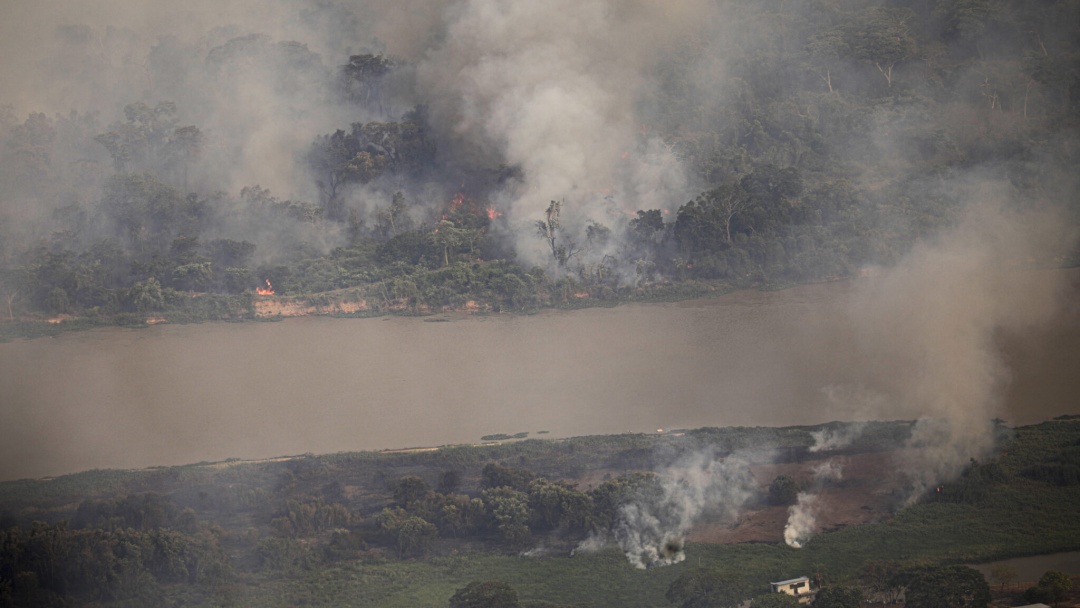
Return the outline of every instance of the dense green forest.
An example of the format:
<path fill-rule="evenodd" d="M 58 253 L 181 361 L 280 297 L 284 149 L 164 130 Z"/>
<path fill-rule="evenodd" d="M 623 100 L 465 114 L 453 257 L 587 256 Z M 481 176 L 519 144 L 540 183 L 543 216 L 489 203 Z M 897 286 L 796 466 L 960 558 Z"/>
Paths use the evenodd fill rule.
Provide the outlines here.
<path fill-rule="evenodd" d="M 679 173 L 682 184 L 640 197 L 621 187 L 549 192 L 533 201 L 514 197 L 537 177 L 513 155 L 469 152 L 476 147 L 448 126 L 438 98 L 425 98 L 416 77 L 441 51 L 436 44 L 425 59 L 389 54 L 384 43 L 355 40 L 350 55 L 321 56 L 304 42 L 218 27 L 192 45 L 170 36 L 148 41 L 123 61 L 140 68 L 146 85 L 109 111 L 77 107 L 59 114 L 0 112 L 0 286 L 6 335 L 44 331 L 33 321 L 68 314 L 68 324 L 141 324 L 151 317 L 183 320 L 251 318 L 257 288 L 318 302 L 318 294 L 349 288 L 363 295 L 373 312 L 442 310 L 474 301 L 487 310 L 523 310 L 635 299 L 684 297 L 738 287 L 765 287 L 851 276 L 866 266 L 893 264 L 917 240 L 949 227 L 973 200 L 990 197 L 1013 209 L 1065 208 L 1075 222 L 1080 110 L 1080 4 L 1072 0 L 1031 3 L 1008 0 L 849 2 L 811 0 L 722 5 L 721 17 L 655 47 L 641 68 L 651 86 L 627 91 L 640 131 L 623 155 Z M 334 109 L 333 128 L 315 129 L 299 110 L 290 131 L 297 148 L 275 149 L 292 190 L 277 193 L 256 183 L 237 185 L 226 167 L 245 152 L 241 119 L 203 113 L 213 95 L 239 91 L 252 72 L 270 100 L 300 93 Z M 70 25 L 58 29 L 65 75 L 107 70 L 110 57 L 94 48 L 121 48 L 135 33 Z M 327 1 L 304 10 L 307 21 L 358 26 L 364 16 L 345 15 Z M 1046 258 L 1016 263 L 1051 267 L 1074 263 L 1068 250 Z M 259 111 L 228 98 L 237 117 Z"/>
<path fill-rule="evenodd" d="M 867 423 L 845 447 L 812 451 L 817 435 L 854 429 L 838 422 L 810 427 L 701 429 L 674 434 L 585 437 L 394 452 L 308 455 L 257 462 L 231 461 L 132 471 L 93 471 L 49 479 L 0 483 L 0 605 L 446 606 L 451 597 L 513 593 L 523 606 L 732 606 L 768 591 L 767 582 L 811 575 L 831 607 L 832 595 L 853 592 L 883 599 L 906 592 L 913 606 L 919 593 L 935 594 L 973 575 L 972 588 L 947 605 L 984 606 L 989 593 L 982 575 L 948 565 L 1080 548 L 1080 531 L 1075 515 L 1080 465 L 1080 422 L 1063 418 L 1033 426 L 1005 429 L 1000 451 L 989 461 L 972 463 L 961 477 L 915 504 L 871 522 L 819 533 L 798 550 L 782 543 L 678 544 L 686 559 L 663 568 L 637 569 L 627 558 L 624 531 L 633 509 L 650 507 L 663 520 L 676 508 L 666 482 L 688 455 L 709 454 L 709 462 L 726 462 L 754 449 L 762 461 L 819 465 L 834 458 L 887 453 L 903 445 L 913 426 L 911 422 Z M 765 479 L 746 497 L 746 508 L 758 509 L 782 499 Z M 603 471 L 605 475 L 584 489 L 569 481 Z M 465 593 L 470 581 L 491 583 Z"/>

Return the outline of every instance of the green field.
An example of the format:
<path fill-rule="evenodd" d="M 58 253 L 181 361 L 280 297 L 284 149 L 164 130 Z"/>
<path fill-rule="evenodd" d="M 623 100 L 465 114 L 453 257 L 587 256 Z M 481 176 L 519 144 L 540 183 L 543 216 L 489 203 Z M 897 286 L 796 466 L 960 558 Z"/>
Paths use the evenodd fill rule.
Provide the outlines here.
<path fill-rule="evenodd" d="M 424 513 L 420 502 L 400 503 L 400 480 L 409 476 L 431 480 L 452 469 L 460 496 L 483 497 L 484 465 L 500 462 L 504 473 L 526 471 L 550 479 L 573 479 L 601 469 L 609 479 L 660 466 L 678 454 L 710 449 L 720 456 L 747 445 L 772 445 L 777 458 L 801 458 L 799 451 L 810 444 L 810 432 L 827 427 L 702 429 L 675 436 L 618 435 L 555 440 L 530 440 L 475 447 L 448 447 L 432 451 L 334 454 L 257 462 L 234 461 L 135 471 L 93 471 L 47 480 L 22 480 L 0 484 L 4 544 L 0 562 L 0 589 L 10 598 L 30 598 L 43 605 L 63 605 L 65 600 L 104 606 L 144 605 L 299 606 L 444 606 L 454 591 L 474 580 L 500 580 L 514 587 L 525 606 L 667 606 L 664 594 L 673 580 L 693 568 L 709 568 L 759 594 L 770 581 L 808 574 L 833 583 L 855 582 L 867 561 L 890 560 L 902 565 L 965 563 L 1080 549 L 1080 485 L 1075 476 L 1080 445 L 1080 421 L 1057 420 L 1011 430 L 995 459 L 971 467 L 942 494 L 900 510 L 885 520 L 819 534 L 798 550 L 780 543 L 688 544 L 683 563 L 644 570 L 633 568 L 616 546 L 569 555 L 580 537 L 535 527 L 526 543 L 508 543 L 490 526 L 452 535 L 443 531 L 420 551 L 401 551 L 380 527 L 380 509 L 405 505 L 410 514 Z M 910 422 L 872 423 L 845 454 L 887 449 L 904 441 Z M 80 561 L 86 552 L 95 553 L 93 573 Z M 36 587 L 27 592 L 28 572 L 35 572 Z"/>

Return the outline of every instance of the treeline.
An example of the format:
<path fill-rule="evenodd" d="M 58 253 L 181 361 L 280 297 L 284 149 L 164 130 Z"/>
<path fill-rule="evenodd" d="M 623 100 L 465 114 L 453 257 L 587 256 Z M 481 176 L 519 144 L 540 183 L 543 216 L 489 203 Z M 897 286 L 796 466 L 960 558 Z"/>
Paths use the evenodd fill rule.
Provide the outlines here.
<path fill-rule="evenodd" d="M 182 64 L 221 84 L 249 68 L 274 66 L 270 87 L 281 94 L 299 87 L 366 118 L 328 133 L 308 133 L 309 148 L 297 151 L 313 201 L 284 199 L 255 184 L 224 194 L 221 159 L 240 145 L 187 120 L 197 101 L 196 88 L 163 87 L 192 99 L 132 101 L 119 119 L 103 125 L 96 114 L 0 116 L 0 176 L 5 204 L 0 231 L 0 317 L 10 321 L 62 314 L 129 323 L 160 315 L 186 320 L 250 317 L 256 289 L 301 296 L 358 287 L 384 310 L 438 310 L 476 301 L 493 310 L 575 305 L 598 300 L 694 295 L 716 288 L 776 285 L 848 276 L 864 265 L 893 263 L 918 238 L 949 224 L 965 200 L 958 185 L 968 176 L 992 177 L 1003 197 L 1030 206 L 1075 205 L 1076 135 L 1080 113 L 1080 42 L 1064 24 L 1075 23 L 1078 10 L 1074 2 L 891 1 L 881 5 L 805 2 L 792 6 L 767 2 L 730 10 L 733 29 L 755 33 L 726 40 L 689 37 L 664 50 L 651 74 L 661 85 L 641 104 L 646 135 L 663 141 L 701 189 L 696 195 L 624 216 L 575 224 L 560 213 L 561 192 L 535 204 L 535 223 L 511 228 L 488 202 L 527 178 L 519 167 L 482 164 L 461 156 L 446 164 L 455 142 L 440 139 L 422 100 L 408 97 L 409 63 L 376 53 L 354 54 L 331 68 L 299 42 L 271 42 L 267 36 L 241 35 L 200 51 L 159 44 L 144 67 L 175 79 Z M 525 266 L 516 258 L 514 241 L 542 240 L 552 253 L 547 265 Z M 701 76 L 701 64 L 722 63 L 723 82 Z"/>
<path fill-rule="evenodd" d="M 585 492 L 565 482 L 548 480 L 530 471 L 489 463 L 482 468 L 480 491 L 472 495 L 457 492 L 459 472 L 443 471 L 437 489 L 415 474 L 402 477 L 393 483 L 393 502 L 374 513 L 361 514 L 322 496 L 291 500 L 271 522 L 274 538 L 261 542 L 259 549 L 266 563 L 278 567 L 300 563 L 289 555 L 313 557 L 310 544 L 282 540 L 330 536 L 323 545 L 322 556 L 337 559 L 359 557 L 373 550 L 385 549 L 399 559 L 425 556 L 438 539 L 491 543 L 509 550 L 525 548 L 544 538 L 546 543 L 574 545 L 591 534 L 608 535 L 617 520 L 619 509 L 632 502 L 644 501 L 663 494 L 657 474 L 640 473 L 608 479 Z"/>
<path fill-rule="evenodd" d="M 74 521 L 54 524 L 34 522 L 26 526 L 13 525 L 0 529 L 0 606 L 67 606 L 72 598 L 84 601 L 136 601 L 140 604 L 161 602 L 163 585 L 175 584 L 212 586 L 230 580 L 233 572 L 231 561 L 221 543 L 222 532 L 196 523 L 190 510 L 177 515 L 178 509 L 157 495 L 147 494 L 100 504 L 83 503 Z"/>

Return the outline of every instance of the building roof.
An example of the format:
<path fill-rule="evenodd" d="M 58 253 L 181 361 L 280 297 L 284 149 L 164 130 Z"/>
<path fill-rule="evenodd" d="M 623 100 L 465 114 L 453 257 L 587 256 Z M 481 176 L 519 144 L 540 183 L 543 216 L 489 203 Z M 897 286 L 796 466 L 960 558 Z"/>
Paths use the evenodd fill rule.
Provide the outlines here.
<path fill-rule="evenodd" d="M 773 582 L 769 583 L 772 585 L 780 586 L 803 581 L 809 581 L 808 577 L 802 576 L 804 577 L 800 577 L 778 582 Z"/>

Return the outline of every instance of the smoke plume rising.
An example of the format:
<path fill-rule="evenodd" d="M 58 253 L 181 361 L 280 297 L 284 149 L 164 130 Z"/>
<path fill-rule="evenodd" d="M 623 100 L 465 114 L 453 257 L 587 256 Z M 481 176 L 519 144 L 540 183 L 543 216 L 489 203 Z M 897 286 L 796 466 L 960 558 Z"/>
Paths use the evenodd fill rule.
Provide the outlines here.
<path fill-rule="evenodd" d="M 525 181 L 517 191 L 502 193 L 500 203 L 511 226 L 529 225 L 542 213 L 549 200 L 565 199 L 565 216 L 582 226 L 586 219 L 608 224 L 635 210 L 666 206 L 686 195 L 681 166 L 663 143 L 640 134 L 640 120 L 634 107 L 647 83 L 644 76 L 660 47 L 692 28 L 705 3 L 689 0 L 659 4 L 637 1 L 614 4 L 597 0 L 536 3 L 469 0 L 449 10 L 445 42 L 418 66 L 418 86 L 433 102 L 432 113 L 436 123 L 453 133 L 461 148 L 454 152 L 521 167 Z M 518 239 L 517 247 L 528 263 L 545 263 L 543 244 L 534 238 Z M 517 231 L 531 236 L 531 229 Z"/>
<path fill-rule="evenodd" d="M 685 533 L 706 512 L 714 513 L 723 519 L 733 519 L 741 508 L 753 495 L 754 487 L 747 461 L 737 456 L 717 459 L 711 454 L 695 454 L 682 459 L 660 474 L 661 492 L 659 496 L 644 496 L 623 506 L 619 511 L 618 520 L 613 527 L 615 540 L 635 567 L 642 568 L 674 564 L 685 560 L 683 548 Z"/>
<path fill-rule="evenodd" d="M 797 503 L 789 508 L 789 518 L 784 530 L 784 540 L 787 545 L 796 548 L 802 548 L 816 529 L 816 518 L 819 507 L 819 497 L 815 494 L 800 492 L 797 497 Z"/>
<path fill-rule="evenodd" d="M 818 451 L 840 449 L 848 446 L 861 435 L 866 425 L 866 422 L 855 422 L 845 425 L 838 429 L 824 429 L 810 433 L 815 442 L 810 446 L 809 451 L 813 453 Z"/>
<path fill-rule="evenodd" d="M 1040 265 L 1050 265 L 1070 238 L 1055 214 L 1041 210 L 1024 210 L 1001 194 L 1002 185 L 982 180 L 962 190 L 970 203 L 959 212 L 955 226 L 931 241 L 919 244 L 895 267 L 860 285 L 849 311 L 859 344 L 860 368 L 887 397 L 881 416 L 897 409 L 922 413 L 908 443 L 902 469 L 911 479 L 910 503 L 939 481 L 957 475 L 971 458 L 987 457 L 994 445 L 993 419 L 1001 414 L 1002 394 L 1010 375 L 995 339 L 1001 331 L 1019 332 L 1048 321 L 1060 306 L 1061 276 L 1035 270 Z"/>

